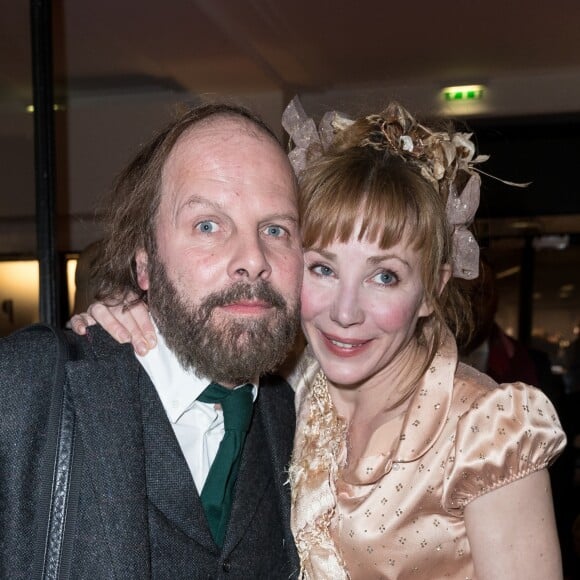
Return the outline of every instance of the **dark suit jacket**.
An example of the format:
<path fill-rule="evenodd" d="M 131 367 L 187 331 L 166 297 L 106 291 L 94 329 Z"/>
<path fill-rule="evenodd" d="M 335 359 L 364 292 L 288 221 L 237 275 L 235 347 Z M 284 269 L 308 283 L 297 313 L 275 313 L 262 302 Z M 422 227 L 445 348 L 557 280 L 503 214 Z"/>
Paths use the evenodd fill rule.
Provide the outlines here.
<path fill-rule="evenodd" d="M 151 384 L 128 345 L 119 345 L 98 327 L 87 336 L 74 338 L 79 359 L 68 362 L 66 369 L 77 420 L 77 432 L 84 455 L 79 506 L 80 516 L 76 531 L 72 569 L 73 577 L 139 579 L 152 577 L 151 513 L 166 508 L 182 514 L 177 524 L 178 531 L 189 541 L 206 547 L 225 572 L 231 571 L 229 561 L 236 563 L 236 551 L 250 532 L 250 522 L 258 514 L 265 483 L 253 485 L 246 474 L 246 489 L 236 489 L 236 502 L 222 553 L 213 546 L 197 502 L 183 497 L 183 488 L 193 482 L 168 421 L 160 413 Z M 56 344 L 51 333 L 34 326 L 0 341 L 0 578 L 30 578 L 35 548 L 39 492 L 43 475 L 41 465 L 46 443 L 46 425 L 55 367 Z M 254 546 L 253 550 L 279 554 L 282 562 L 280 576 L 286 578 L 299 567 L 289 527 L 290 500 L 285 471 L 291 452 L 295 422 L 292 391 L 280 378 L 268 377 L 262 383 L 256 411 L 264 441 L 243 455 L 240 475 L 263 470 L 255 461 L 255 452 L 260 448 L 271 463 L 270 491 L 274 485 L 284 538 L 282 546 Z M 147 480 L 146 469 L 163 469 L 162 460 L 173 455 L 173 468 L 166 478 Z M 154 433 L 163 438 L 155 449 L 168 451 L 145 452 L 144 438 Z M 242 575 L 229 573 L 226 577 L 260 577 L 249 569 Z M 153 417 L 156 431 L 149 431 L 142 426 Z M 194 562 L 186 577 L 198 578 Z"/>

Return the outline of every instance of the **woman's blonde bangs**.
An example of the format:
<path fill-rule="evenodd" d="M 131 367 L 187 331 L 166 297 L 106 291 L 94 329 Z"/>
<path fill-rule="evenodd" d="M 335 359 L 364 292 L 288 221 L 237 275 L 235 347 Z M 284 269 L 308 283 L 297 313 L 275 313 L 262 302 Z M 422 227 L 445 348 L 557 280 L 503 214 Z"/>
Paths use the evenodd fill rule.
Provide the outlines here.
<path fill-rule="evenodd" d="M 432 212 L 425 213 L 417 194 L 417 187 L 424 186 L 424 181 L 407 167 L 396 168 L 400 164 L 396 158 L 388 169 L 369 172 L 368 155 L 363 158 L 350 156 L 342 161 L 339 154 L 311 167 L 302 178 L 300 190 L 300 207 L 302 219 L 303 244 L 305 248 L 324 247 L 336 241 L 344 243 L 354 236 L 376 243 L 384 250 L 401 241 L 407 232 L 412 238 L 412 245 L 416 248 L 422 248 L 433 232 Z M 393 171 L 393 164 L 397 170 Z"/>

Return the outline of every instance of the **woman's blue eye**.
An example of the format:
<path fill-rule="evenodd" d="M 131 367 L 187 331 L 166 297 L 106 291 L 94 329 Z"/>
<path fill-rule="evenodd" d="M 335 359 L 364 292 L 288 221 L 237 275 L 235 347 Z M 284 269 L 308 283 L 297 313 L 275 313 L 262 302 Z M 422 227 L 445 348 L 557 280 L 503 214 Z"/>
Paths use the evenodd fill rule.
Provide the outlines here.
<path fill-rule="evenodd" d="M 330 276 L 334 273 L 330 267 L 323 265 L 315 265 L 311 267 L 311 269 L 315 274 L 326 277 Z"/>
<path fill-rule="evenodd" d="M 378 283 L 382 285 L 391 285 L 397 282 L 398 278 L 393 273 L 384 271 L 386 272 L 381 272 L 374 277 L 374 280 Z"/>
<path fill-rule="evenodd" d="M 217 228 L 217 224 L 215 222 L 208 220 L 206 220 L 201 222 L 196 225 L 196 229 L 203 233 L 211 233 L 215 232 Z"/>

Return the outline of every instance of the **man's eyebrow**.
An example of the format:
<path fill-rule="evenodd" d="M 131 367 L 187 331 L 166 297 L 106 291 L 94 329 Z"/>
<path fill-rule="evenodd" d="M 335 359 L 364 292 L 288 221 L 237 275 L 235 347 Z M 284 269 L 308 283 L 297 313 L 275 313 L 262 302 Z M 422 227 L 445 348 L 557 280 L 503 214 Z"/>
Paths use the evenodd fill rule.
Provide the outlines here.
<path fill-rule="evenodd" d="M 212 207 L 218 210 L 224 210 L 224 204 L 196 195 L 190 195 L 181 206 L 184 207 L 195 205 L 202 205 Z M 274 213 L 265 217 L 262 221 L 280 220 L 292 222 L 297 224 L 298 220 L 297 216 L 291 213 Z"/>
<path fill-rule="evenodd" d="M 224 205 L 220 203 L 201 196 L 195 195 L 191 195 L 186 199 L 182 205 L 182 207 L 192 206 L 197 204 L 202 205 L 213 207 L 216 209 L 223 209 Z"/>
<path fill-rule="evenodd" d="M 223 205 L 212 200 L 194 194 L 190 196 L 178 205 L 174 205 L 172 211 L 172 219 L 173 223 L 177 223 L 178 217 L 183 210 L 197 205 L 212 209 L 215 211 L 223 211 Z"/>
<path fill-rule="evenodd" d="M 221 212 L 226 207 L 221 203 L 195 194 L 190 196 L 182 203 L 180 207 L 176 208 L 175 217 L 177 217 L 177 215 L 181 209 L 198 205 L 207 207 Z M 294 226 L 298 227 L 299 221 L 298 217 L 292 213 L 273 213 L 263 218 L 260 222 L 264 223 L 274 221 L 290 222 Z"/>

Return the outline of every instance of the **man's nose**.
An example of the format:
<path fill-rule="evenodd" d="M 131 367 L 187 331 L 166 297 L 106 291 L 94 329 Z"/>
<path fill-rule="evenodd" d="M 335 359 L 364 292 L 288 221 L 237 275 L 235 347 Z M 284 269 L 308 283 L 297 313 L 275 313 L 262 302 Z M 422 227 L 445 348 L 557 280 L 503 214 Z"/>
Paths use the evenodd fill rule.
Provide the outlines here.
<path fill-rule="evenodd" d="M 234 246 L 232 258 L 230 261 L 228 275 L 234 279 L 241 278 L 246 278 L 251 281 L 257 280 L 259 278 L 268 278 L 271 272 L 271 267 L 263 243 L 258 234 L 250 235 L 239 236 L 233 244 Z"/>

